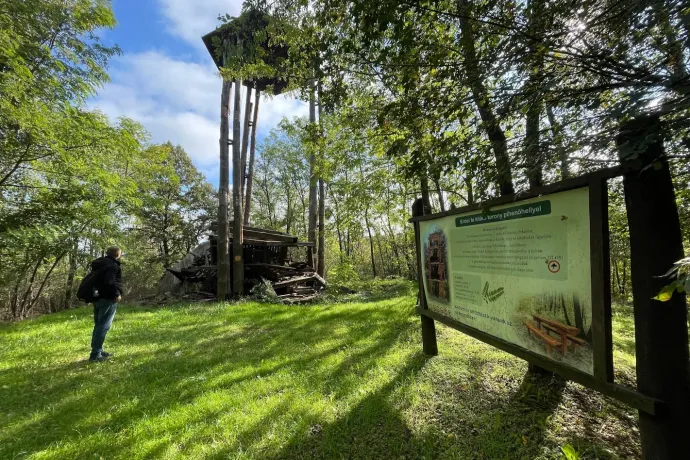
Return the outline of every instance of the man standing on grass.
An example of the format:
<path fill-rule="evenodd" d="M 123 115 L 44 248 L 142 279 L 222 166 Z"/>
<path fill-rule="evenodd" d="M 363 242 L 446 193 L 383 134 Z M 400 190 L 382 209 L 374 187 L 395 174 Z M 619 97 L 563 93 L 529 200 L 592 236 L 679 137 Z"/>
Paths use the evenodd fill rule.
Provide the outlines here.
<path fill-rule="evenodd" d="M 94 328 L 92 336 L 90 361 L 98 362 L 107 360 L 110 354 L 102 350 L 104 342 L 113 321 L 118 303 L 121 299 L 122 291 L 120 260 L 121 252 L 120 247 L 111 247 L 107 249 L 106 256 L 91 262 L 92 270 L 100 272 L 94 284 L 95 288 L 98 292 L 98 299 L 94 304 Z"/>

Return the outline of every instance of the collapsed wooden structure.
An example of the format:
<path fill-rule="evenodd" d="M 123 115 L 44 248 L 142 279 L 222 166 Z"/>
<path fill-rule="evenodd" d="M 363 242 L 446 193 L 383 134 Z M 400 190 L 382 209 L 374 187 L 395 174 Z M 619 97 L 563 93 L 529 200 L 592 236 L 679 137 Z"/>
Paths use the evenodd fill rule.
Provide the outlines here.
<path fill-rule="evenodd" d="M 244 263 L 243 284 L 244 292 L 250 292 L 253 287 L 265 281 L 270 283 L 277 296 L 284 302 L 290 304 L 307 302 L 315 299 L 327 287 L 324 279 L 315 272 L 314 268 L 301 261 L 293 261 L 294 251 L 299 250 L 313 251 L 314 244 L 309 242 L 300 242 L 297 237 L 282 232 L 247 226 L 243 227 L 242 256 Z M 217 294 L 218 278 L 218 236 L 216 232 L 217 226 L 213 223 L 208 247 L 201 254 L 196 254 L 190 266 L 183 268 L 166 268 L 172 274 L 184 284 L 198 283 L 203 291 Z M 230 244 L 233 240 L 233 234 L 229 233 Z M 232 272 L 228 283 L 232 285 Z M 232 220 L 229 227 L 232 229 Z"/>

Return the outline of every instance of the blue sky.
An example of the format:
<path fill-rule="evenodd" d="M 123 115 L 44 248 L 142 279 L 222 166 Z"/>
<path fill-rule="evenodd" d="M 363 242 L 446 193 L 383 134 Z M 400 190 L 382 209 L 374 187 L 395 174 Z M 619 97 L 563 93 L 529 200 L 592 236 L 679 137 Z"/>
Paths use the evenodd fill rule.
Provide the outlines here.
<path fill-rule="evenodd" d="M 152 135 L 152 141 L 157 143 L 169 141 L 182 146 L 192 158 L 195 164 L 214 185 L 218 182 L 220 92 L 221 82 L 211 58 L 201 40 L 201 36 L 213 30 L 218 23 L 218 14 L 239 14 L 242 1 L 236 0 L 112 0 L 118 26 L 101 34 L 105 44 L 117 44 L 122 50 L 122 55 L 111 61 L 109 69 L 111 82 L 103 88 L 90 104 L 94 108 L 100 109 L 111 117 L 127 116 L 141 122 Z M 302 116 L 308 113 L 307 105 L 288 94 L 261 101 L 258 136 L 259 146 L 264 136 L 285 116 Z"/>

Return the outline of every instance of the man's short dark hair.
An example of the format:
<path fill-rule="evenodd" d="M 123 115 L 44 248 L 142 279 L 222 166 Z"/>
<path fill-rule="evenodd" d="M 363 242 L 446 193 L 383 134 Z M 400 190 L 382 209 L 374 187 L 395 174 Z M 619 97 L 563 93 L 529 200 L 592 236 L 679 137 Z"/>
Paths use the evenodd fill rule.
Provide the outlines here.
<path fill-rule="evenodd" d="M 121 253 L 121 249 L 120 248 L 116 246 L 111 246 L 113 247 L 109 247 L 106 252 L 106 255 L 114 258 L 118 257 Z"/>

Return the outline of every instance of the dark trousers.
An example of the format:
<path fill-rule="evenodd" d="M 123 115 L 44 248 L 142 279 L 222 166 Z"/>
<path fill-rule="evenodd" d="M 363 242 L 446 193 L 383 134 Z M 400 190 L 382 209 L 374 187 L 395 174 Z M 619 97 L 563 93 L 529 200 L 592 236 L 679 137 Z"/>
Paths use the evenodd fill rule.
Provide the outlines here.
<path fill-rule="evenodd" d="M 94 328 L 92 336 L 91 349 L 92 347 L 91 358 L 96 357 L 103 352 L 103 346 L 107 333 L 111 327 L 116 312 L 117 304 L 114 300 L 104 299 L 99 299 L 94 305 Z"/>

